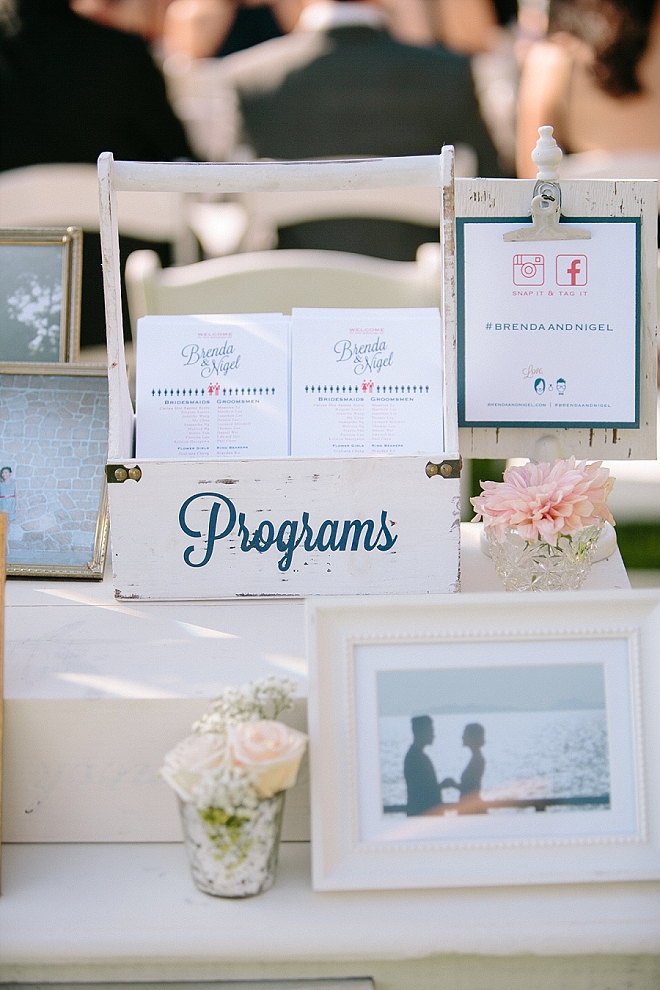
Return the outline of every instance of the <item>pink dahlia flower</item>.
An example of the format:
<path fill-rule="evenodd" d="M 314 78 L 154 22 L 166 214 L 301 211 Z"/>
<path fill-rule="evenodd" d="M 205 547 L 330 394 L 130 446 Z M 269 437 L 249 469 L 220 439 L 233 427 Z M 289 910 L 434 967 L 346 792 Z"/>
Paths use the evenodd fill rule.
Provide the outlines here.
<path fill-rule="evenodd" d="M 475 521 L 483 518 L 485 528 L 493 532 L 498 539 L 502 540 L 507 529 L 513 528 L 530 543 L 541 539 L 556 547 L 560 535 L 571 535 L 586 527 L 615 521 L 605 503 L 615 481 L 600 461 L 589 463 L 571 457 L 566 460 L 556 460 L 552 466 L 546 463 L 534 464 L 530 462 L 520 467 L 512 467 L 505 471 L 502 482 L 480 482 L 484 493 L 471 499 L 476 514 Z"/>

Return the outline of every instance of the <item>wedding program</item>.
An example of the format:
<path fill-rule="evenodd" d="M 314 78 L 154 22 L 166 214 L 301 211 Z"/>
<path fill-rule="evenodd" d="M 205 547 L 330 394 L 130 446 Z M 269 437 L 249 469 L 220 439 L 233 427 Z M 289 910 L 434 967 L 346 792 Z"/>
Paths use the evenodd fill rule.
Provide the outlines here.
<path fill-rule="evenodd" d="M 294 309 L 292 317 L 274 314 L 187 316 L 147 316 L 138 321 L 136 395 L 136 457 L 182 459 L 280 457 L 348 457 L 366 455 L 409 455 L 443 451 L 442 339 L 439 309 L 414 309 Z"/>
<path fill-rule="evenodd" d="M 292 358 L 291 455 L 298 456 L 410 455 L 443 450 L 442 341 L 439 309 L 431 308 L 409 309 L 294 309 L 292 320 Z"/>
<path fill-rule="evenodd" d="M 169 459 L 186 459 L 260 457 L 280 457 L 288 455 L 288 412 L 289 318 L 279 314 L 245 314 L 241 315 L 167 316 L 145 316 L 138 321 L 136 360 L 136 456 Z"/>

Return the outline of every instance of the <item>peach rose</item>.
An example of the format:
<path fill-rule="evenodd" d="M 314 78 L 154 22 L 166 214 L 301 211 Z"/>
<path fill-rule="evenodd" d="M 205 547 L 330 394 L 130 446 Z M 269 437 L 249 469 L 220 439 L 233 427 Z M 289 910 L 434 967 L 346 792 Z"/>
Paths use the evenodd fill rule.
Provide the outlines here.
<path fill-rule="evenodd" d="M 255 788 L 259 797 L 269 798 L 283 790 L 292 787 L 295 783 L 300 763 L 306 747 L 308 736 L 277 721 L 267 720 L 242 722 L 228 727 L 228 740 L 229 748 L 235 764 L 251 772 L 255 781 Z"/>
<path fill-rule="evenodd" d="M 172 787 L 183 801 L 192 801 L 192 790 L 200 781 L 203 775 L 221 769 L 227 758 L 226 745 L 221 737 L 213 733 L 197 733 L 187 737 L 165 756 L 165 762 L 160 771 L 160 776 Z"/>

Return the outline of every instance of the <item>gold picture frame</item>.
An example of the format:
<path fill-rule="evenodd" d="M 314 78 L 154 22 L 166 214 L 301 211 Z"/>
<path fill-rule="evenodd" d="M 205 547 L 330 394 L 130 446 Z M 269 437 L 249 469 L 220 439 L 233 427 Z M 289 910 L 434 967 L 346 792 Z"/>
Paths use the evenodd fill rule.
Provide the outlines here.
<path fill-rule="evenodd" d="M 97 364 L 37 364 L 0 362 L 0 511 L 7 511 L 7 575 L 25 577 L 60 577 L 102 579 L 108 538 L 107 489 L 105 474 L 108 427 L 107 368 Z"/>
<path fill-rule="evenodd" d="M 28 228 L 0 229 L 0 361 L 35 363 L 52 363 L 75 362 L 79 355 L 82 273 L 82 231 L 79 227 L 53 228 Z"/>

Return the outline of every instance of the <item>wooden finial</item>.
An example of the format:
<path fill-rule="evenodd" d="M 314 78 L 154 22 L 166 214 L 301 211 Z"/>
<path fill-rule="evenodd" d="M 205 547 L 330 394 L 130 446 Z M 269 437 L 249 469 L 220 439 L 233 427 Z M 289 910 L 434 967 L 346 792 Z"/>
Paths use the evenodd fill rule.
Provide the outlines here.
<path fill-rule="evenodd" d="M 561 192 L 557 167 L 563 155 L 553 136 L 553 126 L 543 126 L 539 129 L 539 139 L 531 156 L 538 169 L 531 205 L 532 224 L 503 234 L 503 241 L 508 242 L 541 241 L 591 239 L 591 233 L 587 230 L 560 224 L 561 212 Z"/>
<path fill-rule="evenodd" d="M 553 137 L 553 127 L 548 125 L 538 128 L 539 138 L 531 157 L 538 169 L 537 180 L 556 181 L 560 178 L 556 168 L 564 155 Z"/>

